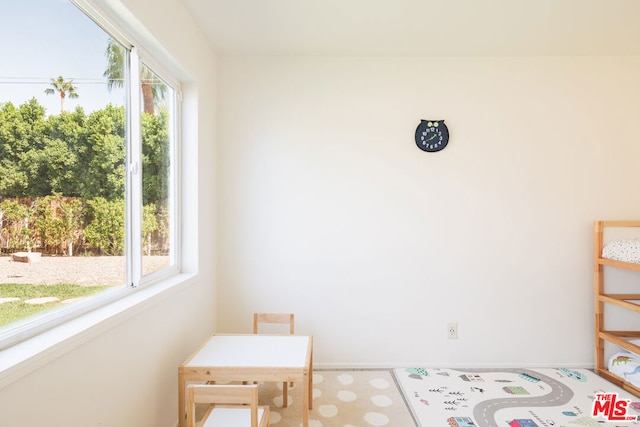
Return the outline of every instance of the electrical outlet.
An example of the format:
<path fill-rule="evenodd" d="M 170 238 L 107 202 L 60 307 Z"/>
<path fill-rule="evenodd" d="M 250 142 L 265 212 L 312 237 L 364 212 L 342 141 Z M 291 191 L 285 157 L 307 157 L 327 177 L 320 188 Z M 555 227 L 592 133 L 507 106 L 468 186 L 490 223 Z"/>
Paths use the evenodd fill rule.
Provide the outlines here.
<path fill-rule="evenodd" d="M 447 326 L 447 335 L 449 339 L 457 339 L 458 337 L 458 327 L 457 322 L 449 322 Z"/>

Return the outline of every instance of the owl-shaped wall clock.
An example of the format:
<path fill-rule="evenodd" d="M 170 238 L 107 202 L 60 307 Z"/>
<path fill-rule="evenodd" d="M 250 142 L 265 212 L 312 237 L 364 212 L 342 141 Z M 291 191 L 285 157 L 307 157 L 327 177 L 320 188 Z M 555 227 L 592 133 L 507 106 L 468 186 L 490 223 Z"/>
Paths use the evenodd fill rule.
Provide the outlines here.
<path fill-rule="evenodd" d="M 422 150 L 428 152 L 436 152 L 445 148 L 449 140 L 449 134 L 448 129 L 443 120 L 421 120 L 421 121 L 416 130 L 415 135 L 415 140 L 418 147 Z"/>

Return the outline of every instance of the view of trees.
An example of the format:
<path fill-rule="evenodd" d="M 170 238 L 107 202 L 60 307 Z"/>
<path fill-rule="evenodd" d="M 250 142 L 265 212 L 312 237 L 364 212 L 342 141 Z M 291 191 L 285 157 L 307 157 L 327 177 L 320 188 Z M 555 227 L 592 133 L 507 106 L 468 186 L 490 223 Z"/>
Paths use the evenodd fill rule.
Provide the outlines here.
<path fill-rule="evenodd" d="M 153 115 L 155 112 L 155 106 L 165 101 L 166 91 L 166 85 L 160 81 L 157 77 L 150 69 L 143 65 L 141 69 L 141 86 L 143 106 L 143 112 Z M 103 74 L 103 77 L 107 78 L 108 86 L 109 90 L 115 87 L 122 87 L 124 83 L 124 49 L 116 42 L 112 39 L 109 39 L 105 53 L 107 58 L 107 68 Z"/>
<path fill-rule="evenodd" d="M 28 250 L 36 248 L 46 253 L 62 253 L 73 256 L 74 247 L 95 253 L 116 255 L 122 253 L 124 247 L 125 139 L 125 108 L 110 105 L 87 115 L 80 106 L 73 111 L 45 117 L 45 109 L 34 98 L 17 107 L 10 102 L 0 104 L 0 225 L 0 249 L 4 251 Z M 147 253 L 163 251 L 162 244 L 165 228 L 168 173 L 168 112 L 162 109 L 154 114 L 142 113 L 143 163 L 144 238 L 147 245 Z"/>
<path fill-rule="evenodd" d="M 125 107 L 109 105 L 87 115 L 81 106 L 70 112 L 65 111 L 65 99 L 74 99 L 80 96 L 73 80 L 60 76 L 52 79 L 44 94 L 60 96 L 60 114 L 46 116 L 44 108 L 35 97 L 18 106 L 0 99 L 0 206 L 0 252 L 37 250 L 45 253 L 73 255 L 79 249 L 86 253 L 120 255 L 124 252 L 125 225 L 126 143 L 125 139 L 126 121 Z M 140 65 L 140 81 L 143 109 L 141 113 L 143 206 L 142 235 L 146 255 L 167 252 L 169 239 L 168 191 L 169 185 L 169 114 L 165 101 L 167 86 L 145 64 Z M 105 51 L 106 68 L 103 74 L 108 88 L 122 87 L 125 81 L 125 48 L 109 37 Z"/>
<path fill-rule="evenodd" d="M 177 172 L 171 163 L 177 153 L 177 136 L 172 125 L 177 119 L 177 82 L 170 73 L 160 75 L 146 64 L 155 64 L 151 52 L 132 48 L 126 33 L 119 33 L 120 42 L 109 33 L 109 25 L 100 25 L 76 2 L 61 1 L 27 2 L 14 1 L 6 4 L 6 33 L 18 42 L 6 42 L 4 51 L 10 59 L 1 65 L 0 92 L 0 262 L 4 263 L 0 285 L 1 296 L 8 300 L 0 305 L 0 327 L 40 312 L 47 321 L 49 309 L 57 320 L 78 314 L 74 308 L 62 309 L 77 298 L 90 298 L 111 287 L 132 288 L 146 285 L 177 270 L 174 242 L 177 238 L 174 216 Z M 43 296 L 60 298 L 54 302 L 32 305 L 28 300 Z M 10 338 L 28 338 L 32 332 L 29 325 Z M 88 302 L 79 313 L 94 307 Z"/>
<path fill-rule="evenodd" d="M 61 112 L 65 111 L 64 110 L 64 102 L 67 96 L 71 99 L 80 97 L 76 91 L 76 88 L 73 84 L 73 80 L 66 81 L 62 76 L 60 76 L 55 79 L 51 79 L 51 88 L 47 88 L 45 91 L 46 94 L 55 94 L 56 92 L 59 94 L 61 101 Z"/>

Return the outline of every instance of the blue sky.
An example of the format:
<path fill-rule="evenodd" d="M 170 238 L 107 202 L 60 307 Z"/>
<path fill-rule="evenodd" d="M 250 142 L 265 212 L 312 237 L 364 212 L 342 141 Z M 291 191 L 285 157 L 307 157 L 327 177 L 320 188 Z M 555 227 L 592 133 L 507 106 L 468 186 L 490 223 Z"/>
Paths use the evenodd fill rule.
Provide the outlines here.
<path fill-rule="evenodd" d="M 110 93 L 107 88 L 106 79 L 102 76 L 107 64 L 105 53 L 108 39 L 108 35 L 68 0 L 0 0 L 0 93 L 0 103 L 12 102 L 17 106 L 34 97 L 46 108 L 47 114 L 60 114 L 60 98 L 58 94 L 46 95 L 44 90 L 50 87 L 51 79 L 62 75 L 65 80 L 73 79 L 79 98 L 65 100 L 65 111 L 71 111 L 79 105 L 83 107 L 86 113 L 100 109 L 110 103 L 123 104 L 124 90 L 115 88 Z"/>

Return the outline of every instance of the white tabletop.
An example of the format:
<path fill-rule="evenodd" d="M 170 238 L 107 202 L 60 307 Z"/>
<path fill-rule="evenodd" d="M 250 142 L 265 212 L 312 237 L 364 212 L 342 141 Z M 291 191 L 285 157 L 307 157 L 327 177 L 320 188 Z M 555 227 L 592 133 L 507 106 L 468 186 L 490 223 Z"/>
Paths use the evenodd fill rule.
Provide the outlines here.
<path fill-rule="evenodd" d="M 291 335 L 215 335 L 183 366 L 188 367 L 305 367 L 309 344 L 309 336 Z"/>

